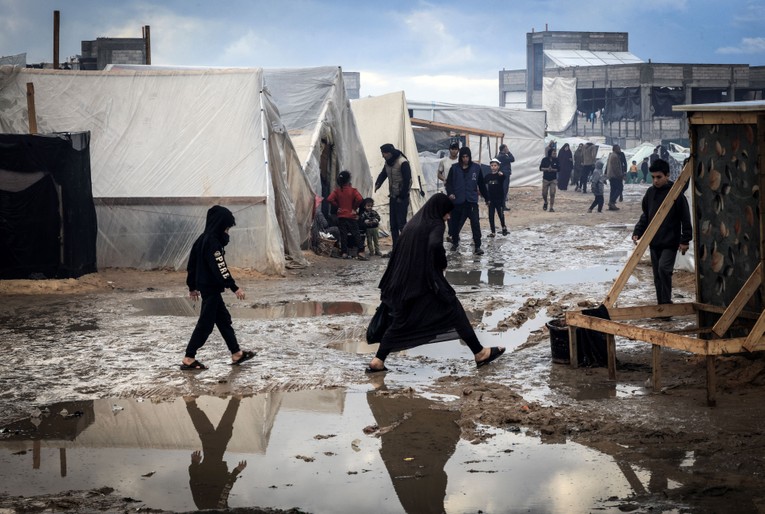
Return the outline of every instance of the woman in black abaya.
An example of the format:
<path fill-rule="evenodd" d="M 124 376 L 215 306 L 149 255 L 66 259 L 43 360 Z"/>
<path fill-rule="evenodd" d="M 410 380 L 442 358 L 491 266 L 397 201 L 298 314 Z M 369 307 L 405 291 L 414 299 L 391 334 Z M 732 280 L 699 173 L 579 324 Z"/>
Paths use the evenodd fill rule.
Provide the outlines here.
<path fill-rule="evenodd" d="M 437 193 L 407 222 L 391 254 L 389 263 L 379 285 L 381 292 L 381 301 L 391 309 L 392 323 L 383 336 L 378 351 L 370 363 L 367 372 L 387 371 L 384 362 L 390 352 L 403 350 L 432 342 L 439 336 L 457 332 L 453 337 L 462 339 L 474 354 L 476 363 L 479 368 L 501 356 L 506 350 L 502 347 L 484 348 L 479 341 L 454 290 L 443 275 L 447 265 L 446 253 L 443 247 L 445 224 L 454 205 L 444 193 Z"/>

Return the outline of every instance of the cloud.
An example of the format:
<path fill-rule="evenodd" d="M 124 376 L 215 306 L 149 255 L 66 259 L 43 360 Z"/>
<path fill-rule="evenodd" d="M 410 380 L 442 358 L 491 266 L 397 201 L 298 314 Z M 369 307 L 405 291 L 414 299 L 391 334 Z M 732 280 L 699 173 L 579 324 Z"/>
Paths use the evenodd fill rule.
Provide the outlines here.
<path fill-rule="evenodd" d="M 463 62 L 474 59 L 474 52 L 469 44 L 464 44 L 452 35 L 448 26 L 441 19 L 445 17 L 442 9 L 437 15 L 436 11 L 420 10 L 408 14 L 404 19 L 405 25 L 408 29 L 408 36 L 419 49 L 417 59 L 421 64 L 427 67 L 441 67 L 445 61 L 456 62 Z M 449 18 L 459 20 L 458 16 Z"/>
<path fill-rule="evenodd" d="M 448 103 L 497 106 L 499 95 L 497 78 L 475 78 L 467 76 L 441 74 L 437 75 L 388 75 L 366 70 L 361 72 L 361 96 L 376 96 L 402 90 L 406 92 L 407 99 L 422 101 L 436 101 Z"/>
<path fill-rule="evenodd" d="M 260 37 L 252 30 L 248 30 L 244 35 L 226 45 L 220 60 L 222 65 L 241 66 L 254 60 L 255 56 L 261 55 L 269 55 L 275 50 L 266 38 Z"/>
<path fill-rule="evenodd" d="M 735 54 L 758 54 L 765 53 L 765 37 L 757 37 L 753 38 L 743 38 L 738 46 L 732 47 L 721 47 L 716 49 L 715 53 L 728 55 Z"/>

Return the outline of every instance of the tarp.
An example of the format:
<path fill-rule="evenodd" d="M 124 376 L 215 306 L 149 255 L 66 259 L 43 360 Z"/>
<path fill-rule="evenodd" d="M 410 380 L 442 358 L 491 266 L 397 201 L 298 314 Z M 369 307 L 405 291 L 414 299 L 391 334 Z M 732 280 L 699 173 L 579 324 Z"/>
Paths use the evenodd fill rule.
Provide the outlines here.
<path fill-rule="evenodd" d="M 310 218 L 298 220 L 297 212 L 312 212 L 313 194 L 285 128 L 268 93 L 264 90 L 262 69 L 168 70 L 114 70 L 107 72 L 35 70 L 6 67 L 0 68 L 0 132 L 26 133 L 26 82 L 34 83 L 38 128 L 41 133 L 90 130 L 91 134 L 91 165 L 94 197 L 98 218 L 97 254 L 99 267 L 184 268 L 192 243 L 204 228 L 206 211 L 212 204 L 224 204 L 234 212 L 238 224 L 232 229 L 227 259 L 230 266 L 252 268 L 265 273 L 283 273 L 288 259 L 305 264 L 299 243 L 308 237 Z"/>
<path fill-rule="evenodd" d="M 511 187 L 517 186 L 538 185 L 540 182 L 538 166 L 544 154 L 546 123 L 546 114 L 544 110 L 511 109 L 499 107 L 478 106 L 428 102 L 407 101 L 408 108 L 413 110 L 416 118 L 485 130 L 504 133 L 504 141 L 515 158 L 512 168 Z M 478 148 L 471 147 L 473 158 L 477 161 L 479 154 L 484 165 L 496 154 L 495 148 L 488 148 L 488 138 L 483 137 L 484 146 L 479 153 Z"/>
<path fill-rule="evenodd" d="M 367 157 L 362 147 L 360 135 L 345 88 L 341 68 L 335 66 L 289 69 L 264 69 L 265 85 L 278 108 L 281 119 L 287 128 L 306 175 L 315 193 L 325 198 L 336 187 L 336 174 L 343 170 L 351 171 L 353 185 L 365 197 L 371 195 L 373 184 L 370 178 Z"/>
<path fill-rule="evenodd" d="M 407 103 L 403 91 L 351 101 L 352 110 L 359 128 L 362 142 L 371 173 L 373 183 L 385 165 L 380 149 L 383 144 L 390 143 L 403 152 L 409 160 L 412 173 L 412 187 L 410 195 L 410 216 L 420 208 L 424 202 L 420 192 L 425 185 L 413 132 L 407 109 Z M 381 226 L 387 230 L 389 229 L 389 193 L 387 181 L 373 196 L 375 208 L 381 216 Z"/>
<path fill-rule="evenodd" d="M 0 249 L 0 279 L 57 278 L 73 278 L 96 271 L 96 214 L 91 189 L 90 158 L 89 152 L 90 134 L 84 132 L 50 135 L 0 134 Z"/>
<path fill-rule="evenodd" d="M 549 77 L 543 77 L 543 108 L 547 113 L 547 130 L 550 132 L 563 132 L 570 126 L 577 112 L 577 78 Z"/>

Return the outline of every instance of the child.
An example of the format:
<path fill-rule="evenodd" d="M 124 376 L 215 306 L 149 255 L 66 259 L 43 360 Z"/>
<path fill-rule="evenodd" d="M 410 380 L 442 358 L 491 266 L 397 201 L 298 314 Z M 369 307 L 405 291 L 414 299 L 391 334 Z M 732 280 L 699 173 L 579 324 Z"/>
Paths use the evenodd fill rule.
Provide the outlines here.
<path fill-rule="evenodd" d="M 500 160 L 495 158 L 490 161 L 491 174 L 490 172 L 484 180 L 487 190 L 487 201 L 489 208 L 489 219 L 491 232 L 488 237 L 495 237 L 495 212 L 501 224 L 503 236 L 509 234 L 505 224 L 504 211 L 504 173 L 500 171 Z"/>
<path fill-rule="evenodd" d="M 633 160 L 629 169 L 627 181 L 627 183 L 638 183 L 638 170 L 637 161 Z"/>
<path fill-rule="evenodd" d="M 352 238 L 358 248 L 357 259 L 362 260 L 368 260 L 364 253 L 364 245 L 362 240 L 359 235 L 359 230 L 357 210 L 362 201 L 361 195 L 351 184 L 351 176 L 349 171 L 344 170 L 339 173 L 336 180 L 338 187 L 331 193 L 326 200 L 337 208 L 338 226 L 340 230 L 341 257 L 346 259 L 351 258 L 348 253 L 348 233 L 350 232 Z"/>
<path fill-rule="evenodd" d="M 381 256 L 379 245 L 379 231 L 380 215 L 373 209 L 374 203 L 373 198 L 365 198 L 360 204 L 358 213 L 360 218 L 360 228 L 365 231 L 367 243 L 367 247 L 371 255 Z"/>
<path fill-rule="evenodd" d="M 232 355 L 232 365 L 238 365 L 255 357 L 255 352 L 240 350 L 232 324 L 231 316 L 226 307 L 221 294 L 226 288 L 231 289 L 239 300 L 245 300 L 245 292 L 237 286 L 229 270 L 224 258 L 225 253 L 224 248 L 229 242 L 228 230 L 236 224 L 232 212 L 218 204 L 208 209 L 204 233 L 197 238 L 191 249 L 187 269 L 187 282 L 190 298 L 194 301 L 201 296 L 202 302 L 198 321 L 189 341 L 180 369 L 185 370 L 204 370 L 209 368 L 195 359 L 196 352 L 203 346 L 216 325 Z"/>
<path fill-rule="evenodd" d="M 595 197 L 587 212 L 592 214 L 593 208 L 597 206 L 599 212 L 601 212 L 604 204 L 604 186 L 606 179 L 603 173 L 603 161 L 597 161 L 591 177 L 591 190 Z"/>

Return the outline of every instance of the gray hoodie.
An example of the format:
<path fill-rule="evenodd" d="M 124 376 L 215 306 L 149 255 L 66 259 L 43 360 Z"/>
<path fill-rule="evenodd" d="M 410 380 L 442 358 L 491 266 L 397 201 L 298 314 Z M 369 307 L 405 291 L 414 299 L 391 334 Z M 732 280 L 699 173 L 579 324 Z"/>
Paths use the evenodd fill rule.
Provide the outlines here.
<path fill-rule="evenodd" d="M 604 195 L 604 186 L 606 179 L 603 173 L 603 161 L 596 161 L 594 169 L 591 176 L 591 190 L 594 195 Z"/>

